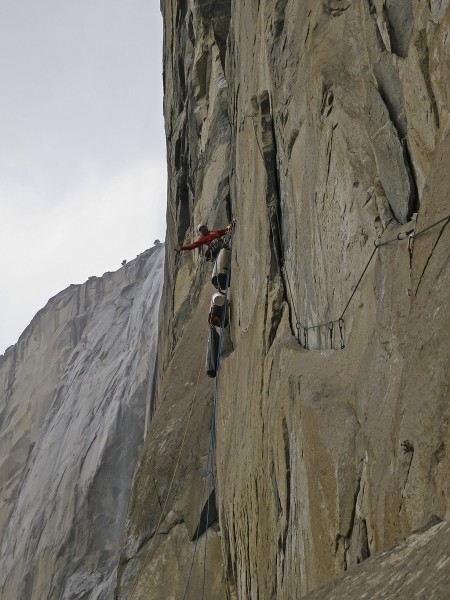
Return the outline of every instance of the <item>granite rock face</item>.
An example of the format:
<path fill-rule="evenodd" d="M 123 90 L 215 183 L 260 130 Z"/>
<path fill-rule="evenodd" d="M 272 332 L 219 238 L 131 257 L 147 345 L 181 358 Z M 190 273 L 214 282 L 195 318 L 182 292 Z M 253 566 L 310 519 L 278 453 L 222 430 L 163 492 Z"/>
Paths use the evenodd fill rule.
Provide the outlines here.
<path fill-rule="evenodd" d="M 307 600 L 380 600 L 386 598 L 395 598 L 399 600 L 421 600 L 427 598 L 447 598 L 450 590 L 450 525 L 446 522 L 432 527 L 426 531 L 412 534 L 407 540 L 399 543 L 394 547 L 381 552 L 378 556 L 369 558 L 364 564 L 351 569 L 344 575 L 336 578 L 323 588 L 304 597 Z"/>
<path fill-rule="evenodd" d="M 403 0 L 217 0 L 169 0 L 161 4 L 165 31 L 164 80 L 169 182 L 167 248 L 159 346 L 156 409 L 135 479 L 116 593 L 118 600 L 136 600 L 150 597 L 297 600 L 372 556 L 377 570 L 376 556 L 434 519 L 450 519 L 449 298 L 450 175 L 449 70 L 450 9 L 448 1 Z M 172 248 L 197 237 L 196 224 L 206 221 L 211 228 L 224 226 L 234 214 L 237 221 L 232 253 L 231 320 L 216 395 L 214 385 L 200 371 L 206 347 L 211 268 L 199 250 L 176 255 Z M 446 599 L 438 549 L 416 583 L 427 582 L 429 597 Z M 217 398 L 214 433 L 214 479 L 209 475 L 209 420 L 213 398 Z M 213 492 L 218 519 L 204 520 L 206 500 Z M 402 577 L 408 569 L 400 555 L 391 576 Z M 197 589 L 185 587 L 193 570 Z"/>
<path fill-rule="evenodd" d="M 133 472 L 143 440 L 146 420 L 150 420 L 160 300 L 165 247 L 161 245 L 144 253 L 116 272 L 89 279 L 85 284 L 71 286 L 53 298 L 36 316 L 15 345 L 0 357 L 0 495 L 0 585 L 2 600 L 85 599 L 108 599 L 112 597 Z"/>

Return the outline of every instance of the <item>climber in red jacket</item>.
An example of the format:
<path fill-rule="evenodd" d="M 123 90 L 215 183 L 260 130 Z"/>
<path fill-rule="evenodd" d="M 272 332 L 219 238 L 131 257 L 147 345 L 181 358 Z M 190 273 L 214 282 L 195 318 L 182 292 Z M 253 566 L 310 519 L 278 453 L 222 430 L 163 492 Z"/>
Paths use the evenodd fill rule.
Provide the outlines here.
<path fill-rule="evenodd" d="M 174 249 L 178 252 L 185 250 L 191 250 L 196 248 L 202 245 L 208 245 L 208 247 L 215 238 L 220 238 L 230 231 L 231 225 L 224 229 L 216 230 L 209 230 L 205 224 L 198 225 L 198 230 L 201 234 L 201 237 L 196 241 L 191 244 L 183 246 L 178 246 Z"/>

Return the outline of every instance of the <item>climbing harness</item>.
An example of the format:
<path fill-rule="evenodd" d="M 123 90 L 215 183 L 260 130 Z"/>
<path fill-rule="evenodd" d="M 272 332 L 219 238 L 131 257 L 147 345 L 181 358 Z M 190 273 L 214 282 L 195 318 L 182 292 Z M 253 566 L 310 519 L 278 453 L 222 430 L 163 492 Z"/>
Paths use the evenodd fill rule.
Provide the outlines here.
<path fill-rule="evenodd" d="M 211 241 L 205 253 L 205 257 L 206 261 L 214 261 L 218 256 L 223 247 L 224 249 L 230 250 L 231 231 L 229 231 L 222 236 Z"/>

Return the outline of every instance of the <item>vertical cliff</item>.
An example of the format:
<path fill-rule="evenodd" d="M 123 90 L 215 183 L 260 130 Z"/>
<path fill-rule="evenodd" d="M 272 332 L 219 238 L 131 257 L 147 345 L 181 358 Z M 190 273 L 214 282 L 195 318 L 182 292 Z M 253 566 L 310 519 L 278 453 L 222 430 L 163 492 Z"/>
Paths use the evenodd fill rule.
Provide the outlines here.
<path fill-rule="evenodd" d="M 162 4 L 165 31 L 164 54 L 165 109 L 169 179 L 167 251 L 158 353 L 159 365 L 156 411 L 136 473 L 116 598 L 170 598 L 297 599 L 411 534 L 413 530 L 450 517 L 449 471 L 449 189 L 449 56 L 450 10 L 448 1 L 398 0 L 170 0 Z M 214 475 L 211 479 L 208 449 L 214 386 L 202 373 L 211 287 L 210 268 L 199 251 L 176 255 L 171 248 L 196 236 L 196 223 L 206 221 L 211 228 L 225 225 L 233 213 L 238 221 L 233 245 L 227 354 L 222 357 L 215 421 Z M 218 514 L 206 524 L 205 511 L 213 491 Z M 448 539 L 448 527 L 438 533 Z"/>
<path fill-rule="evenodd" d="M 2 600 L 27 600 L 87 598 L 106 599 L 112 597 L 132 477 L 144 434 L 146 416 L 150 414 L 155 362 L 159 303 L 162 285 L 164 246 L 160 245 L 144 253 L 116 272 L 90 278 L 84 285 L 73 285 L 57 295 L 38 313 L 15 345 L 0 357 L 0 495 L 0 538 L 1 542 L 0 587 Z"/>

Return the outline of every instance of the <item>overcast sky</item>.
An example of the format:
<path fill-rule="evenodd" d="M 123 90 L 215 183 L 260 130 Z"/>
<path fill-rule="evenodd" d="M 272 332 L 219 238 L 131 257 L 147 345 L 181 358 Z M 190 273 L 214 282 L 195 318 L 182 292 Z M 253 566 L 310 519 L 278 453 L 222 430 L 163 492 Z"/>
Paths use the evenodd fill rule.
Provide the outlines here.
<path fill-rule="evenodd" d="M 90 276 L 118 269 L 123 258 L 128 260 L 165 237 L 166 169 L 162 108 L 162 20 L 157 0 L 0 0 L 0 354 L 17 340 L 36 312 L 54 295 L 72 283 L 82 283 Z"/>

